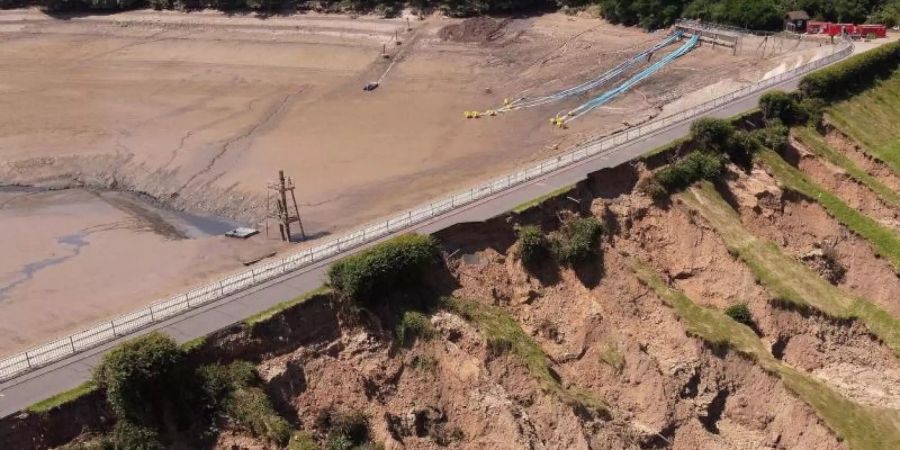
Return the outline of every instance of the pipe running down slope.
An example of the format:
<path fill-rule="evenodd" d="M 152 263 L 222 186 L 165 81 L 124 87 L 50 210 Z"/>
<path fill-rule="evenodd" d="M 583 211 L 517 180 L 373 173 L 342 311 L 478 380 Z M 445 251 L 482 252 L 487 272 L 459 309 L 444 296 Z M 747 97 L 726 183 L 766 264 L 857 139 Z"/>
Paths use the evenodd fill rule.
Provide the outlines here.
<path fill-rule="evenodd" d="M 579 95 L 606 84 L 618 77 L 633 67 L 647 60 L 648 56 L 674 43 L 683 36 L 683 32 L 679 31 L 668 36 L 657 44 L 638 53 L 597 77 L 572 87 L 548 95 L 537 97 L 522 96 L 496 109 L 486 111 L 477 115 L 490 115 L 538 106 L 563 100 L 569 97 Z"/>
<path fill-rule="evenodd" d="M 694 35 L 680 47 L 674 51 L 630 78 L 626 81 L 618 86 L 583 104 L 568 112 L 564 118 L 557 118 L 558 125 L 563 125 L 568 122 L 578 118 L 598 107 L 604 105 L 642 81 L 657 72 L 670 63 L 691 51 L 699 41 L 700 35 Z"/>

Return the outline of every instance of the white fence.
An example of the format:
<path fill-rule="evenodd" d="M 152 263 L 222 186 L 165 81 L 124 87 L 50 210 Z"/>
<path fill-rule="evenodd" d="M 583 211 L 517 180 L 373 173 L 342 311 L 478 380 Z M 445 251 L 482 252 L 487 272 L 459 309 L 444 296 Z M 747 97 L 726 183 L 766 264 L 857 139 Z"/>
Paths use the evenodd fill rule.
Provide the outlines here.
<path fill-rule="evenodd" d="M 442 214 L 583 160 L 609 152 L 622 145 L 711 111 L 721 106 L 834 62 L 851 54 L 854 48 L 850 42 L 842 42 L 831 54 L 781 74 L 764 80 L 678 113 L 602 138 L 587 142 L 564 154 L 547 159 L 528 167 L 378 222 L 360 228 L 317 246 L 224 278 L 134 312 L 0 360 L 0 381 L 6 380 L 131 333 L 248 288 L 331 257 L 347 252 L 365 244 L 426 221 Z"/>

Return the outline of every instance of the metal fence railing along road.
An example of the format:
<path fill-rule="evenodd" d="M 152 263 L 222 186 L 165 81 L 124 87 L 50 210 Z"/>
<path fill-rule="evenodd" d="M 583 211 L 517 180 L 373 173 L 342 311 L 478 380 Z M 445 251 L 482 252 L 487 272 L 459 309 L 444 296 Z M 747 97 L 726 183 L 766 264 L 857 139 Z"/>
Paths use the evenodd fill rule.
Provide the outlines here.
<path fill-rule="evenodd" d="M 544 160 L 528 167 L 375 223 L 362 227 L 322 244 L 258 266 L 205 285 L 134 312 L 0 360 L 0 381 L 7 380 L 142 329 L 198 307 L 226 297 L 237 292 L 348 251 L 436 217 L 447 212 L 508 189 L 588 158 L 607 153 L 620 146 L 716 109 L 737 99 L 742 98 L 844 58 L 854 51 L 852 43 L 842 41 L 832 54 L 672 115 L 602 138 L 587 142 L 564 154 Z"/>

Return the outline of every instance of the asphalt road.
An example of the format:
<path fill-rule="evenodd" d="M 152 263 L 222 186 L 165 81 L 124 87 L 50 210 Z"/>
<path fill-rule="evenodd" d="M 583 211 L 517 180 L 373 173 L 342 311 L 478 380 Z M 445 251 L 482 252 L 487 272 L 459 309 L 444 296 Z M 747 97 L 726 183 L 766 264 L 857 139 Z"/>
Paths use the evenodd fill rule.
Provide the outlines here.
<path fill-rule="evenodd" d="M 211 333 L 268 308 L 280 302 L 317 288 L 323 284 L 327 267 L 335 257 L 194 310 L 131 335 L 95 348 L 0 384 L 0 418 L 13 414 L 40 400 L 77 386 L 90 378 L 92 369 L 98 362 L 105 351 L 126 339 L 155 330 L 161 330 L 181 342 Z M 518 205 L 552 191 L 579 182 L 592 172 L 617 166 L 687 134 L 691 120 L 668 127 L 641 140 L 624 145 L 606 154 L 585 160 L 506 191 L 437 217 L 428 222 L 398 232 L 397 234 L 413 231 L 431 233 L 459 223 L 482 221 L 506 212 Z M 755 107 L 762 92 L 723 106 L 706 115 L 723 118 L 730 117 Z M 800 78 L 787 81 L 770 89 L 794 90 Z"/>

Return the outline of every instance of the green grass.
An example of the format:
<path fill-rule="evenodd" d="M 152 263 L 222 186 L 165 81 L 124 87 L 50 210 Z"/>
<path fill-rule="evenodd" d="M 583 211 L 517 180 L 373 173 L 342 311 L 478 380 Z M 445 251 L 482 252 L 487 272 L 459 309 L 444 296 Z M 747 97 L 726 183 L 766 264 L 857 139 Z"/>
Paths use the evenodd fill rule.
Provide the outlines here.
<path fill-rule="evenodd" d="M 812 151 L 829 162 L 841 168 L 857 181 L 863 184 L 873 191 L 880 198 L 887 203 L 900 208 L 900 195 L 874 177 L 870 175 L 842 153 L 830 147 L 821 135 L 815 129 L 804 127 L 797 127 L 792 130 L 795 136 Z"/>
<path fill-rule="evenodd" d="M 255 314 L 243 320 L 246 325 L 250 326 L 267 321 L 276 315 L 290 308 L 306 301 L 313 297 L 326 294 L 331 292 L 331 289 L 324 286 L 289 300 L 281 302 L 265 310 Z"/>
<path fill-rule="evenodd" d="M 826 115 L 839 129 L 861 144 L 866 152 L 881 160 L 893 170 L 896 174 L 900 175 L 900 127 L 896 127 L 900 119 L 900 71 L 891 78 L 880 82 L 874 87 L 848 100 L 835 104 L 827 110 Z"/>
<path fill-rule="evenodd" d="M 522 203 L 509 210 L 515 213 L 521 213 L 550 199 L 556 197 L 569 191 L 575 187 L 575 185 L 568 185 L 555 190 L 528 201 Z"/>
<path fill-rule="evenodd" d="M 644 160 L 651 158 L 658 155 L 678 148 L 690 140 L 690 137 L 683 137 L 659 146 L 654 149 L 642 154 L 640 158 Z"/>
<path fill-rule="evenodd" d="M 712 226 L 732 253 L 737 255 L 752 271 L 758 280 L 778 300 L 802 309 L 812 308 L 832 317 L 842 319 L 858 319 L 896 353 L 900 356 L 900 321 L 865 299 L 848 295 L 826 281 L 800 262 L 782 252 L 780 248 L 772 242 L 758 239 L 743 227 L 737 214 L 708 182 L 680 195 L 686 204 L 701 214 Z"/>
<path fill-rule="evenodd" d="M 200 336 L 193 339 L 189 340 L 185 342 L 180 345 L 181 349 L 186 353 L 190 353 L 201 347 L 205 344 L 207 340 L 207 336 Z"/>
<path fill-rule="evenodd" d="M 770 168 L 774 175 L 784 186 L 800 193 L 816 201 L 826 209 L 830 215 L 853 232 L 866 239 L 871 243 L 876 253 L 885 258 L 893 265 L 895 271 L 900 273 L 900 233 L 896 230 L 885 226 L 849 206 L 843 201 L 807 178 L 804 174 L 789 164 L 774 152 L 766 150 L 759 153 L 761 160 Z"/>
<path fill-rule="evenodd" d="M 700 307 L 682 293 L 671 288 L 662 281 L 659 276 L 640 262 L 632 259 L 630 263 L 631 268 L 641 281 L 657 293 L 663 301 L 673 308 L 682 320 L 689 333 L 715 345 L 725 345 L 749 357 L 765 370 L 780 377 L 787 388 L 812 407 L 831 429 L 848 442 L 851 448 L 859 450 L 870 450 L 890 448 L 900 448 L 900 416 L 896 411 L 863 406 L 844 397 L 825 384 L 792 368 L 773 357 L 750 328 L 733 320 L 718 310 Z"/>
<path fill-rule="evenodd" d="M 489 347 L 494 353 L 503 352 L 513 355 L 527 369 L 545 391 L 556 395 L 567 404 L 575 404 L 592 409 L 603 414 L 609 414 L 609 409 L 607 405 L 586 391 L 574 388 L 567 389 L 562 386 L 552 370 L 548 358 L 541 348 L 528 334 L 523 331 L 518 322 L 501 308 L 454 298 L 444 300 L 445 306 L 451 311 L 476 324 L 485 337 Z"/>
<path fill-rule="evenodd" d="M 88 381 L 74 388 L 55 395 L 29 406 L 25 411 L 32 413 L 42 413 L 76 400 L 97 390 L 97 386 L 92 381 Z"/>

